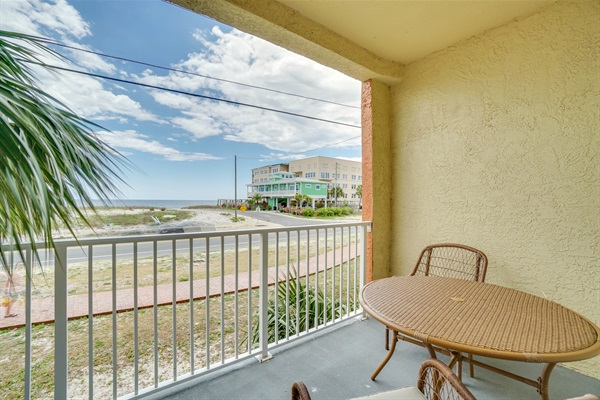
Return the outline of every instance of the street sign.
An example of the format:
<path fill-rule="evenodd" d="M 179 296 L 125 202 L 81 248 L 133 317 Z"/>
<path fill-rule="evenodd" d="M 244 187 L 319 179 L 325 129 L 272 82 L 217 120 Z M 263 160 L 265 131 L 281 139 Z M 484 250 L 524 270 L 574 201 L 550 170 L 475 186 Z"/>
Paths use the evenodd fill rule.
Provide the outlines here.
<path fill-rule="evenodd" d="M 246 206 L 244 205 L 243 204 L 240 208 L 241 211 L 244 212 L 247 210 Z"/>

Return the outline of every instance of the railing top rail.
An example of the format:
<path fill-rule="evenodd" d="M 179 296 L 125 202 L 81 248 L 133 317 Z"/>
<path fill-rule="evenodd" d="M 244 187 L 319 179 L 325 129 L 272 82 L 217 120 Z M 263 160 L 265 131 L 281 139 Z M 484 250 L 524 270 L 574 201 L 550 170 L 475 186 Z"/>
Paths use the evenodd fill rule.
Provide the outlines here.
<path fill-rule="evenodd" d="M 367 227 L 371 225 L 371 221 L 355 221 L 348 222 L 307 225 L 302 225 L 276 228 L 270 227 L 239 230 L 227 230 L 204 232 L 138 235 L 120 236 L 92 237 L 77 239 L 60 239 L 54 241 L 56 247 L 63 247 L 131 243 L 138 243 L 158 241 L 198 239 L 242 235 L 259 235 L 265 233 L 271 233 L 301 231 L 327 229 L 354 226 L 360 226 Z M 16 250 L 14 245 L 8 244 L 2 244 L 3 250 L 7 251 Z M 31 243 L 23 243 L 20 247 L 24 250 L 31 250 Z M 36 247 L 38 250 L 47 248 L 44 242 L 37 242 Z"/>

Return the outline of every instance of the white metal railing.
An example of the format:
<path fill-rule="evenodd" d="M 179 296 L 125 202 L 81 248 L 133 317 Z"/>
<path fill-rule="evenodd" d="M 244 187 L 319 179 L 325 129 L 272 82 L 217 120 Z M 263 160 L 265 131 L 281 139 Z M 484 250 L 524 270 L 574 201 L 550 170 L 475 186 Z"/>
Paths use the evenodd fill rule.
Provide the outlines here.
<path fill-rule="evenodd" d="M 0 349 L 0 369 L 21 372 L 23 388 L 11 388 L 18 398 L 45 397 L 66 398 L 139 398 L 190 380 L 216 369 L 249 357 L 269 358 L 269 350 L 361 313 L 357 297 L 365 278 L 366 233 L 371 223 L 359 222 L 270 229 L 116 237 L 56 241 L 54 249 L 33 254 L 30 246 L 25 246 L 22 256 L 4 246 L 11 256 L 9 263 L 17 282 L 21 276 L 24 304 L 14 305 L 25 318 L 0 319 L 0 336 L 4 350 Z M 39 349 L 52 340 L 54 357 Z M 54 325 L 42 325 L 34 331 L 33 324 L 51 321 Z M 24 345 L 24 361 L 16 349 Z M 37 375 L 54 375 L 51 381 Z M 48 372 L 42 369 L 48 363 Z"/>

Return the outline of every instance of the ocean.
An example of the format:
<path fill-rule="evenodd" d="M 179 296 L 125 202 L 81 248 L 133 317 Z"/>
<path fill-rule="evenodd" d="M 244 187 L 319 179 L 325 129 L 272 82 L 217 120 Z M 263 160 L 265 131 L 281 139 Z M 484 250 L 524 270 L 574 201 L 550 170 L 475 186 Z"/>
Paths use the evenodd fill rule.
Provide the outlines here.
<path fill-rule="evenodd" d="M 180 208 L 192 206 L 217 206 L 217 200 L 162 200 L 132 199 L 122 199 L 116 200 L 111 200 L 111 206 L 118 207 L 146 207 L 169 208 Z M 104 206 L 104 204 L 99 200 L 93 200 L 94 206 Z"/>

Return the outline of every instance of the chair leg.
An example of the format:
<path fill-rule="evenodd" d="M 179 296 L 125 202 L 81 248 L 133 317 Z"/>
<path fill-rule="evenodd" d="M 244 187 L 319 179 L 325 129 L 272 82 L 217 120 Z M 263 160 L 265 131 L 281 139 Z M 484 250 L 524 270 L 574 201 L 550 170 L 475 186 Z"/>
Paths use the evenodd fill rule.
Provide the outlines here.
<path fill-rule="evenodd" d="M 385 349 L 388 350 L 389 350 L 389 329 L 390 328 L 386 327 L 385 338 Z"/>

